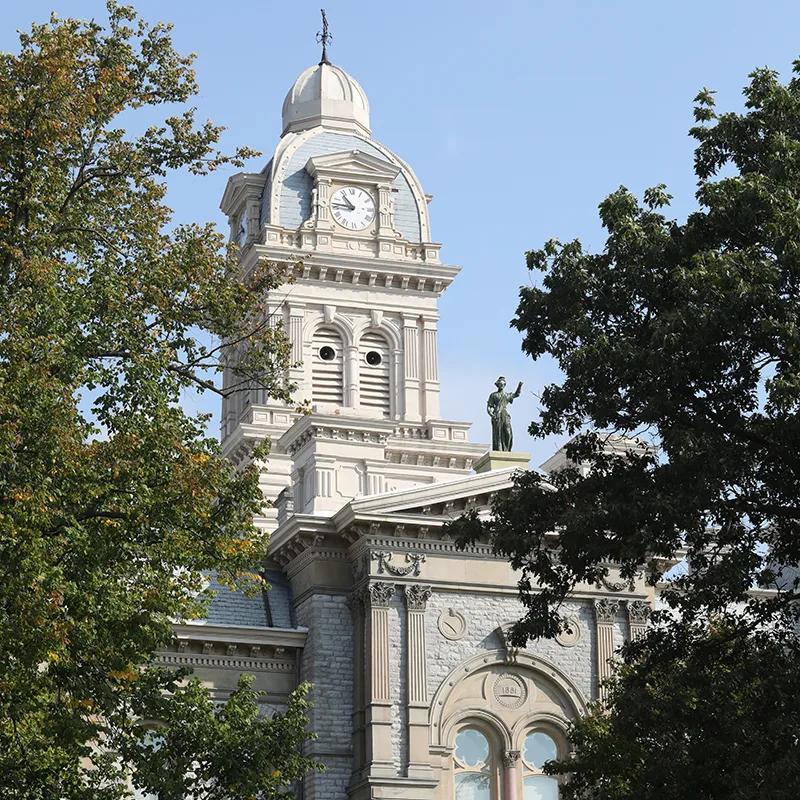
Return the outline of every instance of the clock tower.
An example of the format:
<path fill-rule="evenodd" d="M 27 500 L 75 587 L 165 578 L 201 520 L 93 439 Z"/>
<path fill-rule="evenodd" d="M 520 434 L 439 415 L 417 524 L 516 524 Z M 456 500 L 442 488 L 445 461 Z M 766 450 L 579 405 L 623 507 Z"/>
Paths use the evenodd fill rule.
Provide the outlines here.
<path fill-rule="evenodd" d="M 601 694 L 617 646 L 642 634 L 656 593 L 641 576 L 622 581 L 615 566 L 600 585 L 579 585 L 558 611 L 569 620 L 569 630 L 557 638 L 513 647 L 506 634 L 524 612 L 518 598 L 519 573 L 485 541 L 459 547 L 450 538 L 446 522 L 469 511 L 488 516 L 496 499 L 514 491 L 514 466 L 528 466 L 526 454 L 508 454 L 504 463 L 468 439 L 469 424 L 441 419 L 437 338 L 439 298 L 460 271 L 443 263 L 431 233 L 427 196 L 410 166 L 371 136 L 368 99 L 358 82 L 328 60 L 301 73 L 284 100 L 282 134 L 273 156 L 261 172 L 233 175 L 221 200 L 244 276 L 265 263 L 278 264 L 291 279 L 263 298 L 267 314 L 282 324 L 293 349 L 289 377 L 297 387 L 295 404 L 283 404 L 257 390 L 237 392 L 223 403 L 222 446 L 233 463 L 248 463 L 255 445 L 269 438 L 272 448 L 260 468 L 262 491 L 271 504 L 257 523 L 271 533 L 263 573 L 271 588 L 252 599 L 219 587 L 206 619 L 176 625 L 176 642 L 158 657 L 169 666 L 191 666 L 221 700 L 228 696 L 241 672 L 249 672 L 265 706 L 281 710 L 298 680 L 313 683 L 310 723 L 317 738 L 307 744 L 306 753 L 327 769 L 305 775 L 298 794 L 306 800 L 558 800 L 560 783 L 542 771 L 547 759 L 569 755 L 568 723 Z M 569 463 L 561 450 L 542 467 L 551 472 Z"/>
<path fill-rule="evenodd" d="M 273 446 L 261 481 L 266 497 L 275 503 L 261 523 L 274 531 L 283 506 L 297 513 L 332 514 L 354 498 L 438 482 L 468 474 L 487 447 L 468 443 L 469 424 L 440 419 L 437 339 L 438 299 L 460 270 L 440 262 L 440 245 L 432 241 L 428 209 L 430 200 L 410 166 L 371 136 L 368 99 L 362 87 L 342 69 L 324 61 L 303 71 L 289 91 L 283 105 L 283 133 L 272 158 L 261 172 L 236 174 L 229 181 L 221 205 L 240 248 L 240 267 L 245 274 L 265 262 L 285 266 L 294 280 L 265 298 L 268 314 L 282 322 L 291 342 L 293 364 L 288 375 L 297 386 L 296 401 L 312 411 L 307 416 L 256 391 L 236 393 L 223 404 L 222 447 L 235 460 L 245 459 L 253 444 L 270 436 Z"/>

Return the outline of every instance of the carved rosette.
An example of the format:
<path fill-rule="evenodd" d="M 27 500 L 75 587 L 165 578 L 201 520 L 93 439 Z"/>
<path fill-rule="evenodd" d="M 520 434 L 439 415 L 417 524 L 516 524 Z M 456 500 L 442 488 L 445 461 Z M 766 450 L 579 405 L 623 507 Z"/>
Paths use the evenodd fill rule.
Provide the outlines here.
<path fill-rule="evenodd" d="M 650 603 L 644 600 L 632 600 L 627 602 L 627 614 L 631 625 L 642 626 L 646 625 L 652 611 Z"/>
<path fill-rule="evenodd" d="M 408 611 L 415 611 L 424 612 L 426 609 L 426 605 L 432 594 L 432 588 L 430 585 L 410 584 L 404 587 L 405 598 Z"/>
<path fill-rule="evenodd" d="M 603 598 L 594 600 L 596 620 L 598 624 L 613 624 L 620 605 L 620 601 L 615 599 L 607 598 Z"/>
<path fill-rule="evenodd" d="M 502 758 L 503 766 L 507 769 L 513 769 L 519 761 L 521 757 L 521 750 L 504 750 L 502 752 Z"/>
<path fill-rule="evenodd" d="M 388 608 L 395 591 L 395 584 L 378 581 L 369 585 L 368 590 L 369 604 L 374 608 Z"/>

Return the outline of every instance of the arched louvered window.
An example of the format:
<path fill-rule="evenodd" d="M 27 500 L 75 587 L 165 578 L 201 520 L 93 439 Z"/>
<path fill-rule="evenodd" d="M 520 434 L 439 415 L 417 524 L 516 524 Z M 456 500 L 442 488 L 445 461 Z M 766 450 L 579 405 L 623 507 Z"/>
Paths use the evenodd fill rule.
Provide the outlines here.
<path fill-rule="evenodd" d="M 344 403 L 343 370 L 344 359 L 343 346 L 341 335 L 333 328 L 320 328 L 315 333 L 312 340 L 312 351 L 311 355 L 312 369 L 312 405 L 332 407 L 341 407 Z"/>
<path fill-rule="evenodd" d="M 390 359 L 390 352 L 388 344 L 381 335 L 373 332 L 369 332 L 362 335 L 359 346 L 360 404 L 362 408 L 374 409 L 384 418 L 388 418 L 391 414 Z"/>

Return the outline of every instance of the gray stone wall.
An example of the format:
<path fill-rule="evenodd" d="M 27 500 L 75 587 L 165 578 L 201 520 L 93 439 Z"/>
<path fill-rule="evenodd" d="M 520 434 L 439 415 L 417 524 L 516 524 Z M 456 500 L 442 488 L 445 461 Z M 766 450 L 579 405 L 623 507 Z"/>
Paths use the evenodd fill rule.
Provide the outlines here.
<path fill-rule="evenodd" d="M 317 739 L 307 744 L 305 753 L 326 765 L 325 772 L 308 774 L 304 781 L 304 800 L 340 800 L 345 797 L 352 769 L 353 653 L 353 627 L 351 611 L 344 596 L 316 594 L 305 599 L 296 606 L 297 623 L 310 629 L 301 662 L 300 679 L 315 684 L 310 697 L 315 706 L 309 712 L 311 728 L 317 735 Z"/>
<path fill-rule="evenodd" d="M 433 696 L 446 676 L 459 664 L 484 650 L 498 650 L 504 645 L 495 630 L 499 625 L 517 620 L 525 611 L 521 604 L 514 596 L 492 596 L 464 593 L 434 593 L 428 604 L 426 615 L 426 639 L 429 698 Z M 593 698 L 597 692 L 596 641 L 593 610 L 588 603 L 573 602 L 564 604 L 564 613 L 575 615 L 579 620 L 581 635 L 579 642 L 571 647 L 563 647 L 552 639 L 531 643 L 525 651 L 548 660 L 556 666 L 577 685 L 586 700 Z M 465 616 L 468 623 L 467 635 L 457 641 L 450 641 L 441 634 L 438 627 L 439 614 L 451 607 Z"/>

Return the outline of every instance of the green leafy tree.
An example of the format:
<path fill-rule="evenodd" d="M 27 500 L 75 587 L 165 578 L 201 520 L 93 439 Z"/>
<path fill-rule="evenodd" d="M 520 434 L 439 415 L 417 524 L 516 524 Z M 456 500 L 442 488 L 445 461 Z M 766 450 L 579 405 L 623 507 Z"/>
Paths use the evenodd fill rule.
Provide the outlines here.
<path fill-rule="evenodd" d="M 244 148 L 227 157 L 215 148 L 222 129 L 209 122 L 198 126 L 187 102 L 197 91 L 189 58 L 173 50 L 169 26 L 145 24 L 130 8 L 110 3 L 108 25 L 55 18 L 21 35 L 19 53 L 0 53 L 0 796 L 8 799 L 123 798 L 129 772 L 162 798 L 270 798 L 313 765 L 297 754 L 306 739 L 303 690 L 290 701 L 287 713 L 270 720 L 261 717 L 245 682 L 223 708 L 214 707 L 200 686 L 151 665 L 151 654 L 172 639 L 171 621 L 200 616 L 208 601 L 204 574 L 213 569 L 228 586 L 261 590 L 257 566 L 266 542 L 251 518 L 263 508 L 255 468 L 238 472 L 222 457 L 218 443 L 205 432 L 205 418 L 188 416 L 178 404 L 186 390 L 217 390 L 215 375 L 228 359 L 233 379 L 227 393 L 253 385 L 288 400 L 284 369 L 289 354 L 283 332 L 264 315 L 263 294 L 285 278 L 271 268 L 240 276 L 235 254 L 211 225 L 172 226 L 164 176 L 181 168 L 200 175 L 254 154 Z M 120 125 L 153 116 L 165 104 L 176 114 L 134 136 Z M 160 721 L 156 734 L 137 723 L 143 718 Z"/>
<path fill-rule="evenodd" d="M 764 747 L 749 749 L 741 720 L 750 720 L 753 735 L 776 736 L 775 773 L 765 786 L 792 786 L 797 772 L 782 756 L 800 733 L 795 704 L 800 669 L 796 642 L 800 519 L 800 61 L 791 80 L 783 85 L 774 71 L 762 68 L 751 73 L 743 111 L 718 114 L 710 90 L 697 95 L 694 128 L 698 209 L 681 224 L 664 215 L 670 199 L 663 185 L 647 190 L 641 203 L 624 186 L 599 204 L 607 239 L 603 252 L 588 253 L 579 242 L 551 242 L 527 255 L 529 269 L 543 273 L 539 286 L 523 287 L 514 325 L 523 335 L 523 349 L 535 359 L 548 353 L 559 363 L 564 379 L 543 389 L 540 417 L 530 427 L 532 436 L 571 435 L 567 451 L 571 466 L 546 477 L 534 472 L 520 474 L 510 495 L 496 504 L 490 521 L 469 514 L 453 526 L 462 543 L 486 538 L 521 571 L 520 593 L 526 612 L 512 633 L 516 643 L 554 634 L 565 625 L 558 606 L 578 584 L 598 584 L 613 562 L 627 579 L 643 572 L 655 584 L 666 565 L 685 555 L 691 568 L 672 578 L 663 596 L 670 612 L 654 615 L 659 627 L 644 645 L 630 647 L 607 717 L 597 714 L 576 725 L 577 760 L 560 767 L 579 775 L 580 796 L 614 798 L 771 796 L 743 775 L 764 775 Z M 758 685 L 761 668 L 794 716 L 774 726 L 755 710 L 768 684 Z M 681 793 L 660 762 L 673 753 L 684 776 L 708 773 L 696 792 Z M 703 702 L 690 722 L 688 710 L 710 685 L 713 697 L 731 696 L 714 715 Z M 738 758 L 714 762 L 710 745 L 715 735 L 730 744 Z M 711 619 L 723 620 L 724 635 L 708 636 Z M 734 770 L 737 780 L 726 782 L 726 770 Z"/>

